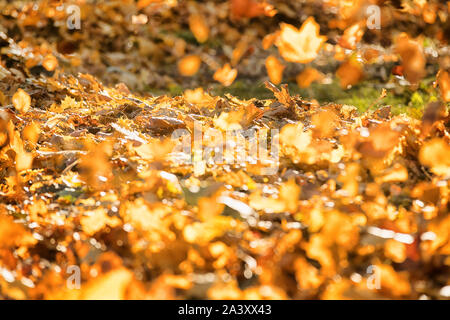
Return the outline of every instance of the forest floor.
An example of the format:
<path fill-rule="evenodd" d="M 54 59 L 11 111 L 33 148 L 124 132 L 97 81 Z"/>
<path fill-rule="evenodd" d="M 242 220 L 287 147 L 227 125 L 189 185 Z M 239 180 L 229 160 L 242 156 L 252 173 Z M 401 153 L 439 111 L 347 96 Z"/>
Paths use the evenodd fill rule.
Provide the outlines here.
<path fill-rule="evenodd" d="M 335 1 L 343 6 L 334 7 L 334 1 L 174 1 L 125 0 L 104 2 L 74 1 L 71 7 L 56 1 L 0 1 L 0 233 L 0 299 L 449 299 L 450 282 L 450 77 L 448 6 L 438 1 Z M 382 13 L 381 30 L 369 28 L 363 13 L 368 4 L 378 4 Z"/>

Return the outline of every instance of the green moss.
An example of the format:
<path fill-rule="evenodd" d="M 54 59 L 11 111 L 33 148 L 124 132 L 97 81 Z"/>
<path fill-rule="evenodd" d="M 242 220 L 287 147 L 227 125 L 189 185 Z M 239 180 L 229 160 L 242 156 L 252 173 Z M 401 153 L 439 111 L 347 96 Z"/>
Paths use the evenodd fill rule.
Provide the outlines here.
<path fill-rule="evenodd" d="M 188 43 L 197 45 L 198 43 L 195 37 L 192 32 L 188 29 L 182 29 L 175 33 L 176 36 L 183 39 L 184 40 Z"/>
<path fill-rule="evenodd" d="M 316 99 L 320 104 L 329 103 L 347 104 L 357 107 L 360 112 L 364 112 L 368 110 L 374 110 L 382 106 L 391 105 L 393 114 L 400 114 L 404 113 L 416 118 L 420 118 L 426 105 L 430 102 L 437 100 L 438 98 L 436 89 L 432 87 L 433 78 L 429 78 L 422 81 L 415 90 L 409 88 L 405 86 L 396 85 L 392 88 L 386 89 L 386 95 L 382 98 L 380 98 L 383 88 L 389 87 L 385 84 L 372 81 L 364 81 L 354 86 L 347 90 L 341 88 L 338 79 L 329 84 L 323 84 L 313 83 L 309 88 L 301 89 L 293 82 L 288 83 L 289 90 L 292 95 L 298 95 L 307 100 Z M 249 99 L 253 98 L 262 99 L 269 99 L 273 98 L 273 93 L 266 89 L 262 81 L 257 82 L 247 79 L 235 81 L 231 86 L 225 87 L 215 83 L 210 84 L 206 89 L 214 95 L 218 95 L 222 96 L 228 93 L 241 99 Z M 169 86 L 167 90 L 152 90 L 152 94 L 168 94 L 172 96 L 182 94 L 184 90 L 189 89 L 174 84 Z"/>
<path fill-rule="evenodd" d="M 393 114 L 399 114 L 404 113 L 417 118 L 421 117 L 425 106 L 430 102 L 437 100 L 436 91 L 432 86 L 433 79 L 425 79 L 419 85 L 417 90 L 413 90 L 406 87 L 397 86 L 391 89 L 386 89 L 386 96 L 380 99 L 383 88 L 387 85 L 371 81 L 365 81 L 358 84 L 347 90 L 342 89 L 336 78 L 331 84 L 321 84 L 313 83 L 309 88 L 301 89 L 294 83 L 288 83 L 290 93 L 294 95 L 299 95 L 305 99 L 315 99 L 321 103 L 335 103 L 352 105 L 357 107 L 360 113 L 370 109 L 373 110 L 385 105 L 391 105 Z M 213 93 L 219 95 L 226 93 L 242 98 L 248 99 L 253 97 L 261 99 L 273 98 L 272 93 L 265 88 L 263 83 L 251 84 L 250 82 L 238 81 L 226 88 L 218 86 L 214 87 Z"/>
<path fill-rule="evenodd" d="M 183 89 L 180 85 L 176 84 L 170 84 L 168 88 L 169 90 L 170 95 L 174 96 L 183 94 Z"/>

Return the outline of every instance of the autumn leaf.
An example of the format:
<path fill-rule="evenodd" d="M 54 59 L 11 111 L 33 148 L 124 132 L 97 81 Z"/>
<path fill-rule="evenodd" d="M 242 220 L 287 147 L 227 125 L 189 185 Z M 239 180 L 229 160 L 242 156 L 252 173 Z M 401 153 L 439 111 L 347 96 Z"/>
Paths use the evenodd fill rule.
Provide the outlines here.
<path fill-rule="evenodd" d="M 438 175 L 446 176 L 450 176 L 450 145 L 442 139 L 437 138 L 433 138 L 425 143 L 420 150 L 419 156 L 420 162 L 429 167 L 430 167 L 431 171 Z"/>
<path fill-rule="evenodd" d="M 426 60 L 424 55 L 422 46 L 416 41 L 412 40 L 403 32 L 397 39 L 395 50 L 395 52 L 399 54 L 402 60 L 402 66 L 404 69 L 404 74 L 406 79 L 413 84 L 417 84 L 417 82 L 423 78 L 425 72 L 425 68 Z"/>
<path fill-rule="evenodd" d="M 126 290 L 132 279 L 132 272 L 124 268 L 122 268 L 110 272 L 102 276 L 97 279 L 92 280 L 86 284 L 84 289 L 79 293 L 79 299 L 84 300 L 121 300 L 125 299 Z"/>
<path fill-rule="evenodd" d="M 189 77 L 195 75 L 198 71 L 200 67 L 201 63 L 201 58 L 197 55 L 190 55 L 182 58 L 178 63 L 178 69 L 181 75 Z"/>
<path fill-rule="evenodd" d="M 81 218 L 80 223 L 81 221 L 82 230 L 88 235 L 93 235 L 97 232 L 104 229 L 107 225 L 112 228 L 120 225 L 120 220 L 115 217 L 109 217 L 103 208 L 99 208 L 99 209 L 91 211 L 86 211 L 85 216 Z"/>
<path fill-rule="evenodd" d="M 54 71 L 58 66 L 58 61 L 54 55 L 48 54 L 44 59 L 42 63 L 42 66 L 48 71 Z"/>
<path fill-rule="evenodd" d="M 238 18 L 246 17 L 249 18 L 258 17 L 256 16 L 265 15 L 271 17 L 273 17 L 277 12 L 272 5 L 269 4 L 264 1 L 248 0 L 231 0 L 230 2 L 232 15 Z"/>
<path fill-rule="evenodd" d="M 340 65 L 340 66 L 336 72 L 337 77 L 340 79 L 340 84 L 342 88 L 346 89 L 350 86 L 354 85 L 361 81 L 363 75 L 362 64 L 356 60 L 351 58 Z"/>
<path fill-rule="evenodd" d="M 311 83 L 319 81 L 323 79 L 324 75 L 316 69 L 314 68 L 309 67 L 304 69 L 301 73 L 297 75 L 296 79 L 297 83 L 300 88 L 305 88 L 310 87 Z"/>
<path fill-rule="evenodd" d="M 279 32 L 277 32 L 268 34 L 266 36 L 265 35 L 262 41 L 262 45 L 264 49 L 265 50 L 269 49 L 276 41 L 279 36 Z"/>
<path fill-rule="evenodd" d="M 276 57 L 271 55 L 266 60 L 265 64 L 270 80 L 270 81 L 276 85 L 281 83 L 282 79 L 283 72 L 285 67 Z"/>
<path fill-rule="evenodd" d="M 24 90 L 19 88 L 13 96 L 12 99 L 13 104 L 15 109 L 19 111 L 21 113 L 25 113 L 30 109 L 31 101 L 31 97 Z"/>
<path fill-rule="evenodd" d="M 206 22 L 205 17 L 200 14 L 196 13 L 189 16 L 189 26 L 191 31 L 194 35 L 196 39 L 199 43 L 203 43 L 208 40 L 209 36 L 209 28 Z"/>
<path fill-rule="evenodd" d="M 363 31 L 364 23 L 365 22 L 359 22 L 345 29 L 343 36 L 339 39 L 339 45 L 344 48 L 349 49 L 355 49 L 357 44 L 361 41 L 361 39 L 364 34 L 364 29 Z"/>
<path fill-rule="evenodd" d="M 230 86 L 234 81 L 237 76 L 237 69 L 235 69 L 231 68 L 230 64 L 226 63 L 223 67 L 218 69 L 214 74 L 213 78 L 225 86 Z"/>
<path fill-rule="evenodd" d="M 307 63 L 312 61 L 316 58 L 321 46 L 327 40 L 326 36 L 319 36 L 320 27 L 315 21 L 313 17 L 309 17 L 302 25 L 299 30 L 291 25 L 284 23 L 281 24 L 281 30 L 278 38 L 276 44 L 282 57 L 287 61 L 301 63 Z"/>
<path fill-rule="evenodd" d="M 444 101 L 449 102 L 450 100 L 450 77 L 449 72 L 441 70 L 438 74 L 437 79 L 442 98 Z"/>

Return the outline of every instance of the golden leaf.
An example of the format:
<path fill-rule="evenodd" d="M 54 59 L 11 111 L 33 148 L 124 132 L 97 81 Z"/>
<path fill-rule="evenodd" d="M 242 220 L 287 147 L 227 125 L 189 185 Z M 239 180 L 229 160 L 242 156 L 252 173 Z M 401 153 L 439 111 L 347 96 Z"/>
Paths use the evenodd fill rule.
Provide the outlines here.
<path fill-rule="evenodd" d="M 419 159 L 421 163 L 429 167 L 434 174 L 450 177 L 450 144 L 442 139 L 438 138 L 433 138 L 425 143 L 420 150 L 419 155 Z"/>
<path fill-rule="evenodd" d="M 349 27 L 345 30 L 343 35 L 339 40 L 339 45 L 344 48 L 353 50 L 356 49 L 356 44 L 360 42 L 362 37 L 364 34 L 363 26 L 364 28 L 364 22 L 359 22 Z"/>
<path fill-rule="evenodd" d="M 58 65 L 58 61 L 55 56 L 51 55 L 53 54 L 49 54 L 47 55 L 46 55 L 42 63 L 42 66 L 48 71 L 54 71 Z"/>
<path fill-rule="evenodd" d="M 450 77 L 449 72 L 441 70 L 438 74 L 437 80 L 439 85 L 440 93 L 441 91 L 441 96 L 444 101 L 449 102 L 450 100 Z"/>
<path fill-rule="evenodd" d="M 108 226 L 112 228 L 120 225 L 121 221 L 116 217 L 109 217 L 105 209 L 103 208 L 99 208 L 92 211 L 86 211 L 80 221 L 83 230 L 87 235 L 91 236 Z"/>
<path fill-rule="evenodd" d="M 304 69 L 301 73 L 297 75 L 296 79 L 297 83 L 300 88 L 305 88 L 309 87 L 311 83 L 322 80 L 324 77 L 324 75 L 316 69 L 314 68 L 309 67 Z"/>
<path fill-rule="evenodd" d="M 25 113 L 29 110 L 31 103 L 31 99 L 29 95 L 24 90 L 19 88 L 13 96 L 12 99 L 13 104 L 16 110 L 17 110 L 21 113 Z"/>
<path fill-rule="evenodd" d="M 205 222 L 196 222 L 192 224 L 185 227 L 183 231 L 183 235 L 185 240 L 190 243 L 206 244 L 217 237 L 221 236 L 227 231 L 231 229 L 236 225 L 236 221 L 230 217 L 220 216 L 216 216 L 212 218 Z"/>
<path fill-rule="evenodd" d="M 336 72 L 337 77 L 340 79 L 340 84 L 342 88 L 347 89 L 348 87 L 358 83 L 363 77 L 363 72 L 361 63 L 355 59 L 350 59 L 341 64 L 341 65 Z"/>
<path fill-rule="evenodd" d="M 276 85 L 281 83 L 283 75 L 283 72 L 285 67 L 275 56 L 271 55 L 266 60 L 265 65 L 271 82 L 275 84 Z"/>
<path fill-rule="evenodd" d="M 415 84 L 424 77 L 425 73 L 426 58 L 425 57 L 422 46 L 416 41 L 409 39 L 408 34 L 402 33 L 397 39 L 396 43 L 395 52 L 400 55 L 402 61 L 403 73 L 405 77 L 410 83 Z"/>
<path fill-rule="evenodd" d="M 201 58 L 197 55 L 190 55 L 182 58 L 178 63 L 178 69 L 181 75 L 190 77 L 191 76 L 195 75 L 198 71 L 201 65 Z"/>
<path fill-rule="evenodd" d="M 307 63 L 312 61 L 315 59 L 320 48 L 327 38 L 319 35 L 320 27 L 315 21 L 313 17 L 309 17 L 302 25 L 300 29 L 296 29 L 294 26 L 284 23 L 281 24 L 281 29 L 279 37 L 276 43 L 279 49 L 281 55 L 286 61 L 302 63 Z"/>
<path fill-rule="evenodd" d="M 223 67 L 218 69 L 214 74 L 213 78 L 225 86 L 230 86 L 234 81 L 237 76 L 237 69 L 235 69 L 231 68 L 230 64 L 226 63 Z"/>
<path fill-rule="evenodd" d="M 207 25 L 205 17 L 200 14 L 196 13 L 189 16 L 189 26 L 191 31 L 194 35 L 196 39 L 199 43 L 203 43 L 207 41 L 209 37 L 209 26 Z"/>
<path fill-rule="evenodd" d="M 23 133 L 23 137 L 25 141 L 28 141 L 34 144 L 38 141 L 40 133 L 40 129 L 39 125 L 35 122 L 32 122 L 24 128 Z"/>
<path fill-rule="evenodd" d="M 256 17 L 261 15 L 265 15 L 271 17 L 273 17 L 277 12 L 272 5 L 269 4 L 264 1 L 263 2 L 252 0 L 231 0 L 231 11 L 234 16 L 240 18 L 244 17 L 251 18 Z"/>

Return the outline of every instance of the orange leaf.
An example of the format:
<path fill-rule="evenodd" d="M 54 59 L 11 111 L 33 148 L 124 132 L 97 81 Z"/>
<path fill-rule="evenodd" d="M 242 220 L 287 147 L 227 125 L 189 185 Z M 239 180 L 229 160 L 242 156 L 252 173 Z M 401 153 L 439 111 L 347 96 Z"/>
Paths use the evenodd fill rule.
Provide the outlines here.
<path fill-rule="evenodd" d="M 209 36 L 209 27 L 205 21 L 205 17 L 200 14 L 192 14 L 189 18 L 189 26 L 191 31 L 194 35 L 196 39 L 199 43 L 203 43 L 208 40 Z"/>
<path fill-rule="evenodd" d="M 88 300 L 121 300 L 125 299 L 126 290 L 131 281 L 133 277 L 132 272 L 125 268 L 121 268 L 110 272 L 97 278 L 93 279 L 86 284 L 84 289 L 80 293 L 79 299 Z"/>
<path fill-rule="evenodd" d="M 305 88 L 309 87 L 312 82 L 317 81 L 318 81 L 324 78 L 324 75 L 316 69 L 315 68 L 311 68 L 307 67 L 309 68 L 304 69 L 296 78 L 297 83 L 300 88 Z"/>
<path fill-rule="evenodd" d="M 262 45 L 264 49 L 265 50 L 269 49 L 274 43 L 279 35 L 279 33 L 277 32 L 269 34 L 268 34 L 264 37 L 262 41 Z"/>
<path fill-rule="evenodd" d="M 284 69 L 285 67 L 276 57 L 271 55 L 266 60 L 265 65 L 271 82 L 277 85 L 281 83 Z"/>
<path fill-rule="evenodd" d="M 441 95 L 444 101 L 449 102 L 450 100 L 450 76 L 448 72 L 446 71 L 440 71 L 437 78 Z"/>
<path fill-rule="evenodd" d="M 201 65 L 201 58 L 197 55 L 190 55 L 183 57 L 178 63 L 178 69 L 181 75 L 189 77 L 195 75 L 198 71 Z"/>
<path fill-rule="evenodd" d="M 44 59 L 42 63 L 42 66 L 48 71 L 54 71 L 58 65 L 58 61 L 57 61 L 56 57 L 51 54 L 48 54 Z"/>
<path fill-rule="evenodd" d="M 399 54 L 402 60 L 402 65 L 404 69 L 404 73 L 405 77 L 410 83 L 414 84 L 421 80 L 425 74 L 426 59 L 424 55 L 422 46 L 416 41 L 409 39 L 408 35 L 404 33 L 397 38 L 397 41 L 395 51 L 398 55 Z"/>
<path fill-rule="evenodd" d="M 280 36 L 277 41 L 276 45 L 278 46 L 280 53 L 284 59 L 291 62 L 306 63 L 313 61 L 315 59 L 320 48 L 327 38 L 319 35 L 320 27 L 315 21 L 313 17 L 309 17 L 303 24 L 298 31 L 294 26 L 288 24 L 282 23 L 281 28 Z"/>
<path fill-rule="evenodd" d="M 234 81 L 237 76 L 237 69 L 231 68 L 230 64 L 227 63 L 221 68 L 216 71 L 213 77 L 214 79 L 215 80 L 219 82 L 225 86 L 230 86 Z"/>
<path fill-rule="evenodd" d="M 431 168 L 431 171 L 437 175 L 450 176 L 450 145 L 442 139 L 438 138 L 433 139 L 428 141 L 424 144 L 420 150 L 419 155 L 419 159 L 421 163 Z"/>
<path fill-rule="evenodd" d="M 356 48 L 356 45 L 361 39 L 364 34 L 364 32 L 363 28 L 364 24 L 361 22 L 354 24 L 346 29 L 344 32 L 343 36 L 339 39 L 339 45 L 344 48 L 348 49 L 352 49 L 352 50 Z"/>
<path fill-rule="evenodd" d="M 13 218 L 4 214 L 0 214 L 0 248 L 6 248 L 25 245 L 33 244 L 37 242 L 32 236 L 25 228 L 23 225 L 14 222 Z"/>
<path fill-rule="evenodd" d="M 24 90 L 20 89 L 19 88 L 13 96 L 12 101 L 15 108 L 17 110 L 22 113 L 26 113 L 29 109 L 31 104 L 31 99 L 29 95 Z"/>
<path fill-rule="evenodd" d="M 277 13 L 273 6 L 265 2 L 258 2 L 254 0 L 231 0 L 231 11 L 234 16 L 238 18 L 246 17 L 251 18 L 263 15 L 267 16 L 272 17 Z"/>
<path fill-rule="evenodd" d="M 352 85 L 356 84 L 362 79 L 363 75 L 362 66 L 359 62 L 354 59 L 349 59 L 342 64 L 338 69 L 336 73 L 340 80 L 341 87 L 345 89 Z"/>

